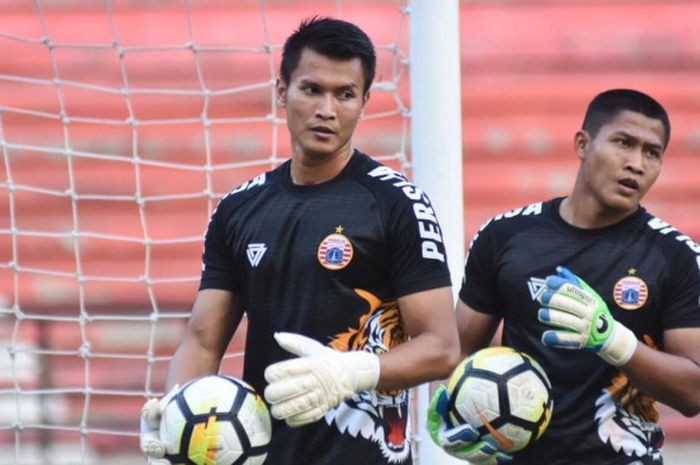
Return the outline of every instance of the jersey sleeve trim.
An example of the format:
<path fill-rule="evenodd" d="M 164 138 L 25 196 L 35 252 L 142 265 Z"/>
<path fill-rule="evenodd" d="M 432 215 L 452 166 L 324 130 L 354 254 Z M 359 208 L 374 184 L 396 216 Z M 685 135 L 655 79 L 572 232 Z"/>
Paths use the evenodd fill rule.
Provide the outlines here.
<path fill-rule="evenodd" d="M 436 275 L 434 276 L 426 277 L 422 279 L 410 281 L 403 283 L 395 289 L 398 297 L 403 297 L 410 294 L 434 289 L 451 286 L 451 280 L 449 275 Z"/>
<path fill-rule="evenodd" d="M 237 292 L 236 291 L 235 287 L 230 279 L 230 278 L 209 275 L 202 278 L 199 286 L 199 290 L 212 289 L 224 290 L 233 292 Z"/>

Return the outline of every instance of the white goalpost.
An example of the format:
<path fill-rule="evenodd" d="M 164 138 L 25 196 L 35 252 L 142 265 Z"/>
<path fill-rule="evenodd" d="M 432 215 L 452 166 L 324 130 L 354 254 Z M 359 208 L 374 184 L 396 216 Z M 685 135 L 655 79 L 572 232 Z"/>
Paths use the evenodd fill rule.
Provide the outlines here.
<path fill-rule="evenodd" d="M 429 192 L 442 226 L 455 297 L 456 299 L 463 272 L 464 242 L 462 168 L 461 105 L 459 35 L 459 0 L 445 0 L 438 2 L 426 0 L 413 0 L 411 4 L 411 30 L 410 53 L 411 63 L 412 143 L 414 182 Z M 427 411 L 431 393 L 427 384 L 417 387 L 417 422 L 419 447 L 416 464 L 432 464 L 465 463 L 448 455 L 432 442 L 425 428 Z"/>
<path fill-rule="evenodd" d="M 273 94 L 283 40 L 303 17 L 328 14 L 358 23 L 372 37 L 377 48 L 378 66 L 372 96 L 354 140 L 359 148 L 392 167 L 408 173 L 430 195 L 442 223 L 455 287 L 459 285 L 463 258 L 458 1 L 400 0 L 185 0 L 162 2 L 123 0 L 7 0 L 0 4 L 0 309 L 0 464 L 100 464 L 147 463 L 138 450 L 138 415 L 145 398 L 162 394 L 166 368 L 186 322 L 199 280 L 202 238 L 210 213 L 220 197 L 249 178 L 286 160 L 291 154 L 284 121 Z M 417 388 L 414 415 L 415 463 L 448 463 L 449 457 L 432 446 L 424 428 L 429 388 Z M 241 373 L 244 327 L 238 329 L 221 370 L 238 377 Z"/>

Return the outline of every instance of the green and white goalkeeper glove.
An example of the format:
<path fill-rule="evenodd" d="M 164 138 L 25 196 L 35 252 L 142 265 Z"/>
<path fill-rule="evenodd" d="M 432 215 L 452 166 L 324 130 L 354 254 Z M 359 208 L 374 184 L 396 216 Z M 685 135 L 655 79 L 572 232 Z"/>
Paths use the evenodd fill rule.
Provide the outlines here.
<path fill-rule="evenodd" d="M 498 446 L 486 440 L 481 440 L 477 431 L 468 424 L 453 426 L 448 415 L 449 395 L 445 386 L 440 385 L 432 397 L 428 413 L 427 424 L 430 435 L 433 441 L 450 455 L 463 460 L 467 460 L 474 465 L 497 465 L 511 460 L 512 456 L 499 450 Z"/>
<path fill-rule="evenodd" d="M 375 389 L 380 377 L 380 365 L 378 356 L 367 351 L 337 351 L 310 338 L 294 333 L 278 332 L 273 336 L 282 348 L 299 357 L 269 365 L 265 371 L 265 378 L 269 384 L 265 389 L 264 397 L 271 406 L 270 412 L 274 418 L 285 421 L 290 426 L 295 427 L 318 421 L 331 409 L 347 398 L 358 392 Z"/>
<path fill-rule="evenodd" d="M 620 366 L 626 364 L 635 352 L 638 342 L 633 332 L 613 318 L 604 300 L 586 283 L 568 269 L 560 266 L 556 270 L 557 274 L 546 278 L 546 291 L 539 296 L 538 302 L 545 307 L 539 309 L 538 318 L 541 322 L 558 329 L 545 331 L 542 335 L 542 341 L 546 346 L 568 349 L 581 349 L 595 352 L 608 363 L 614 366 Z"/>
<path fill-rule="evenodd" d="M 142 451 L 149 459 L 149 465 L 171 465 L 170 461 L 164 458 L 166 451 L 166 447 L 160 437 L 160 425 L 163 412 L 171 399 L 176 395 L 179 390 L 179 386 L 175 385 L 167 394 L 160 399 L 153 398 L 148 400 L 142 408 L 140 426 L 140 447 Z"/>

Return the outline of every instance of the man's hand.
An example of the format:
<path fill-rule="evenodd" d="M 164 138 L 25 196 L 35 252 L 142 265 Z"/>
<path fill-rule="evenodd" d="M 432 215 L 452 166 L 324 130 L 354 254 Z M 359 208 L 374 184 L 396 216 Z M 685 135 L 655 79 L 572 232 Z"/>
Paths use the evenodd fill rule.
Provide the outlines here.
<path fill-rule="evenodd" d="M 265 378 L 269 384 L 265 389 L 264 396 L 271 405 L 271 413 L 274 418 L 286 421 L 288 425 L 294 427 L 314 422 L 320 419 L 331 409 L 347 398 L 358 392 L 374 389 L 378 383 L 380 372 L 379 358 L 370 352 L 360 351 L 340 352 L 327 347 L 312 339 L 298 334 L 281 332 L 274 335 L 279 345 L 287 351 L 299 357 L 270 365 L 265 371 Z"/>
<path fill-rule="evenodd" d="M 542 341 L 546 346 L 568 349 L 581 349 L 593 351 L 611 365 L 620 366 L 628 362 L 636 350 L 638 341 L 633 332 L 613 318 L 605 302 L 591 287 L 565 267 L 559 266 L 556 275 L 547 277 L 546 282 L 547 289 L 538 298 L 539 303 L 545 307 L 539 310 L 538 318 L 541 322 L 559 329 L 546 331 L 542 334 Z"/>
<path fill-rule="evenodd" d="M 167 394 L 160 399 L 151 399 L 146 402 L 142 408 L 140 426 L 140 446 L 143 453 L 148 457 L 150 465 L 171 465 L 170 461 L 164 458 L 166 451 L 166 447 L 160 437 L 160 427 L 163 411 L 171 399 L 175 396 L 179 389 L 179 385 L 175 385 Z"/>
<path fill-rule="evenodd" d="M 449 402 L 447 390 L 444 386 L 440 385 L 431 400 L 427 419 L 430 436 L 435 443 L 449 454 L 459 459 L 466 460 L 475 465 L 494 465 L 506 462 L 512 459 L 510 455 L 500 451 L 496 445 L 486 440 L 480 440 L 478 432 L 468 424 L 452 427 L 447 411 Z"/>

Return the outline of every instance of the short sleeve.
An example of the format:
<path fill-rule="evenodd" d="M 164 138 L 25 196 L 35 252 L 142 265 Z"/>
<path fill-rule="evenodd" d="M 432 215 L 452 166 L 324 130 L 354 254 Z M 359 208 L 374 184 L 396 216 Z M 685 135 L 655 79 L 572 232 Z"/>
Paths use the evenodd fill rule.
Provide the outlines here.
<path fill-rule="evenodd" d="M 417 292 L 451 285 L 450 273 L 447 264 L 447 257 L 440 226 L 427 196 L 414 186 L 410 186 L 420 199 L 413 202 L 405 197 L 399 199 L 388 212 L 385 228 L 387 229 L 387 244 L 391 286 L 396 296 L 402 296 Z"/>
<path fill-rule="evenodd" d="M 690 327 L 700 327 L 700 273 L 698 259 L 694 254 L 688 253 L 682 259 L 677 261 L 670 277 L 670 288 L 664 308 L 662 320 L 664 330 Z"/>
<path fill-rule="evenodd" d="M 200 290 L 205 289 L 216 289 L 229 290 L 233 292 L 237 291 L 235 263 L 231 253 L 231 248 L 228 244 L 232 242 L 228 236 L 224 218 L 225 211 L 220 204 L 212 215 L 206 233 L 204 244 L 202 271 L 200 286 Z"/>
<path fill-rule="evenodd" d="M 488 223 L 481 231 L 476 234 L 472 241 L 465 265 L 464 276 L 459 294 L 459 298 L 467 305 L 478 312 L 499 315 L 503 305 L 499 296 L 497 285 L 498 281 L 497 272 L 497 259 L 494 232 Z"/>

